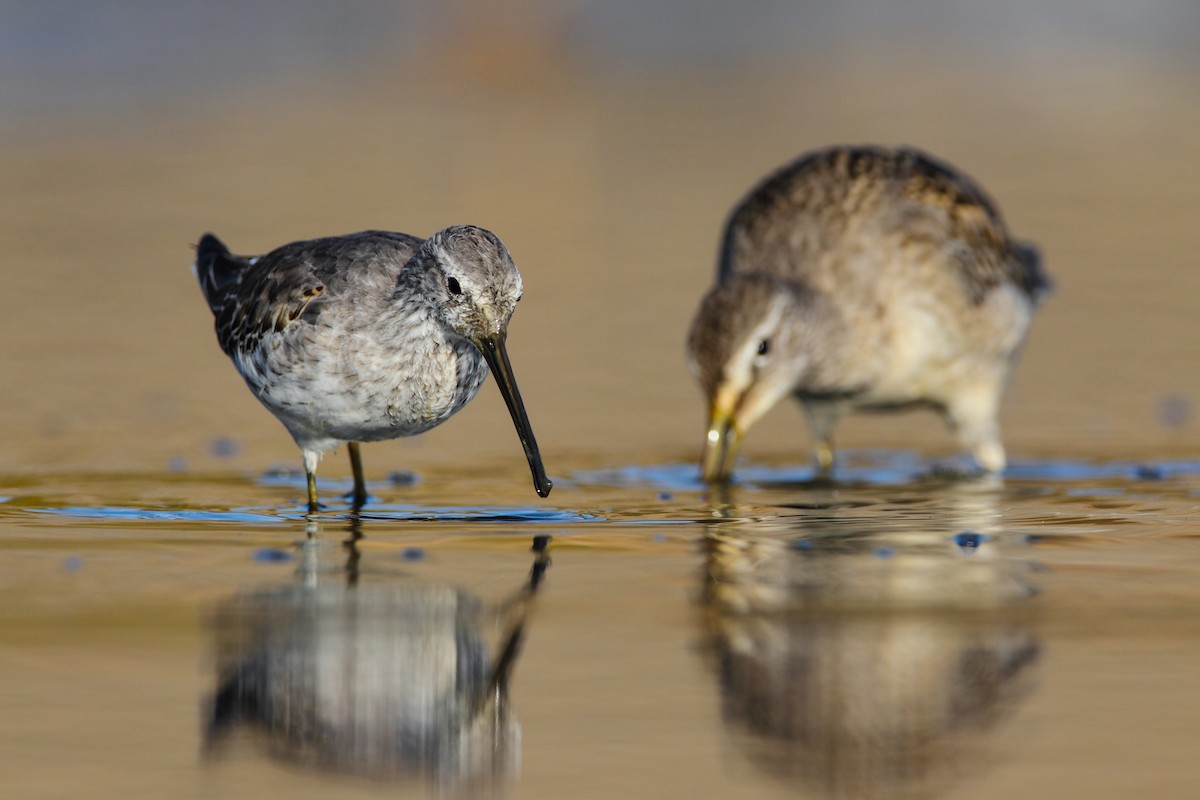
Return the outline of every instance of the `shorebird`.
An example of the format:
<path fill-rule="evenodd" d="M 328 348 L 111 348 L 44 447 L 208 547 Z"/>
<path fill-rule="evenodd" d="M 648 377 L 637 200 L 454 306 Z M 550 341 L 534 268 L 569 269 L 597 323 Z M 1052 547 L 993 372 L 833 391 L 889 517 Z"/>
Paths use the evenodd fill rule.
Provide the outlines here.
<path fill-rule="evenodd" d="M 347 442 L 354 479 L 353 507 L 359 510 L 367 500 L 359 444 L 422 433 L 445 421 L 475 396 L 491 369 L 508 407 L 529 464 L 536 492 L 543 498 L 552 490 L 506 352 L 507 326 L 522 292 L 522 279 L 506 247 L 494 233 L 475 226 L 451 226 L 426 239 L 402 233 L 371 231 L 290 243 L 259 257 L 236 257 L 211 233 L 199 240 L 194 270 L 214 317 L 218 341 L 256 397 L 284 424 L 302 451 L 310 514 L 318 510 L 315 473 L 321 455 Z"/>
<path fill-rule="evenodd" d="M 996 205 L 971 178 L 917 150 L 841 146 L 808 153 L 766 178 L 735 207 L 725 227 L 715 284 L 702 300 L 687 342 L 690 364 L 709 403 L 708 429 L 701 462 L 702 477 L 710 483 L 727 480 L 745 431 L 784 396 L 793 394 L 806 412 L 819 475 L 830 476 L 834 465 L 833 429 L 845 412 L 927 406 L 938 410 L 983 471 L 1000 474 L 1007 463 L 997 420 L 1002 392 L 1037 305 L 1051 288 L 1035 245 L 1013 239 Z"/>

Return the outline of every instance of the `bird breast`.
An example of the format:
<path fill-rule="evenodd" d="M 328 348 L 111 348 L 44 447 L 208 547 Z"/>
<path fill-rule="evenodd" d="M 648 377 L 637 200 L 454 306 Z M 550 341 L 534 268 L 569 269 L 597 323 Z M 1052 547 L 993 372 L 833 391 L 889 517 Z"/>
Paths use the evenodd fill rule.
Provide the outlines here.
<path fill-rule="evenodd" d="M 377 441 L 422 433 L 443 422 L 475 396 L 488 374 L 482 355 L 471 343 L 451 335 L 430 319 L 407 318 L 404 325 L 390 324 L 384 336 L 377 330 L 334 329 L 317 326 L 291 326 L 280 334 L 263 340 L 250 354 L 239 354 L 234 360 L 252 392 L 283 421 L 297 440 Z"/>

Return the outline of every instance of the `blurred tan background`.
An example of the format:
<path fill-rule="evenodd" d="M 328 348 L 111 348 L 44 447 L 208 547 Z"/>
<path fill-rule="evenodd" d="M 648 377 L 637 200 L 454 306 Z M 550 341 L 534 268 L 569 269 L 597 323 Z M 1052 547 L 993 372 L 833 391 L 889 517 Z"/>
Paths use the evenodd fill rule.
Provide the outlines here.
<path fill-rule="evenodd" d="M 0 471 L 258 470 L 299 458 L 285 430 L 252 398 L 216 344 L 210 316 L 190 273 L 191 243 L 212 229 L 237 252 L 256 253 L 294 239 L 379 227 L 425 235 L 454 222 L 494 228 L 512 249 L 527 286 L 509 338 L 514 365 L 551 474 L 583 467 L 691 459 L 699 449 L 703 413 L 682 353 L 693 308 L 712 277 L 719 229 L 730 206 L 762 175 L 808 149 L 840 141 L 919 145 L 982 181 L 1019 235 L 1039 242 L 1059 289 L 1036 322 L 1004 414 L 1011 457 L 1173 457 L 1200 453 L 1200 325 L 1197 321 L 1200 190 L 1200 6 L 1182 0 L 979 3 L 761 2 L 730 4 L 617 0 L 374 3 L 260 2 L 10 2 L 0 3 L 0 241 L 6 302 L 0 317 Z M 368 474 L 461 461 L 525 469 L 499 393 L 489 386 L 463 413 L 425 437 L 371 447 Z M 839 432 L 842 446 L 898 446 L 944 454 L 953 443 L 932 416 L 850 419 Z M 798 409 L 784 405 L 748 436 L 747 456 L 804 463 L 808 444 Z M 340 455 L 328 475 L 347 471 Z"/>

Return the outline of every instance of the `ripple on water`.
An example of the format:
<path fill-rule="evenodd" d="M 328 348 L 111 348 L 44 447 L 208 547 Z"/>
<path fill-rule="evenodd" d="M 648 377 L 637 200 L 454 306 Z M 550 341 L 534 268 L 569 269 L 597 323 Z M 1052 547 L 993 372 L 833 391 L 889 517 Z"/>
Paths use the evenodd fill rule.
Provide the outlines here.
<path fill-rule="evenodd" d="M 967 471 L 967 463 L 928 460 L 911 451 L 853 450 L 841 453 L 836 475 L 836 484 L 860 484 L 878 486 L 894 486 Z M 575 486 L 647 487 L 666 492 L 704 492 L 708 487 L 701 479 L 696 462 L 640 465 L 598 470 L 580 470 L 571 474 L 568 483 Z M 749 488 L 773 488 L 806 486 L 821 483 L 811 465 L 770 465 L 744 463 L 738 466 L 731 481 L 733 485 Z"/>
<path fill-rule="evenodd" d="M 233 522 L 248 523 L 276 523 L 283 520 L 275 515 L 237 511 L 215 511 L 180 509 L 174 510 L 156 510 L 128 507 L 68 506 L 57 508 L 32 508 L 26 509 L 29 513 L 52 515 L 66 517 L 121 521 L 137 520 L 156 521 Z"/>
<path fill-rule="evenodd" d="M 1064 481 L 1114 480 L 1150 482 L 1182 477 L 1200 476 L 1200 460 L 1121 461 L 1109 462 L 1089 462 L 1085 461 L 1048 459 L 1033 461 L 1023 461 L 1010 464 L 1005 473 L 1006 478 L 1014 480 L 1043 481 Z"/>
<path fill-rule="evenodd" d="M 668 496 L 682 492 L 705 492 L 709 486 L 701 479 L 697 465 L 693 463 L 671 463 L 660 465 L 637 465 L 610 469 L 582 470 L 572 473 L 564 485 L 584 487 L 651 488 Z M 738 468 L 731 481 L 732 485 L 753 488 L 766 488 L 778 486 L 797 486 L 815 483 L 814 469 L 803 466 L 770 466 L 747 464 Z M 849 468 L 838 470 L 838 482 L 869 483 L 883 485 L 903 483 L 915 477 L 911 472 L 882 469 L 869 470 Z"/>
<path fill-rule="evenodd" d="M 1066 482 L 1116 480 L 1147 483 L 1200 475 L 1200 460 L 1092 462 L 1066 459 L 1022 460 L 1009 465 L 1003 477 L 1013 482 Z M 912 451 L 852 450 L 841 454 L 833 485 L 897 486 L 910 483 L 945 479 L 970 473 L 969 463 L 961 460 L 928 459 Z M 708 486 L 700 479 L 698 465 L 689 462 L 654 465 L 636 465 L 607 469 L 575 471 L 564 484 L 584 487 L 652 488 L 661 492 L 704 492 Z M 806 465 L 767 465 L 746 463 L 737 467 L 732 484 L 746 488 L 779 488 L 817 484 L 814 468 Z"/>
<path fill-rule="evenodd" d="M 376 504 L 359 514 L 362 520 L 389 521 L 427 521 L 538 524 L 568 524 L 605 521 L 603 517 L 587 513 L 561 509 L 529 506 L 489 506 L 467 507 L 400 505 Z"/>
<path fill-rule="evenodd" d="M 389 490 L 401 486 L 412 486 L 421 483 L 420 475 L 408 472 L 394 472 L 386 482 L 368 482 L 367 486 L 371 501 L 359 514 L 359 519 L 387 522 L 403 521 L 508 523 L 527 524 L 568 524 L 603 521 L 603 517 L 593 514 L 565 509 L 530 506 L 435 506 L 412 504 L 391 504 L 376 502 L 374 489 Z M 319 479 L 319 491 L 327 500 L 323 503 L 330 512 L 350 513 L 350 504 L 329 502 L 330 498 L 346 496 L 353 487 L 352 481 L 335 479 Z M 257 481 L 264 486 L 296 488 L 302 490 L 306 479 L 302 471 L 279 468 L 264 473 Z M 287 510 L 287 516 L 305 515 L 305 508 L 293 507 Z"/>
<path fill-rule="evenodd" d="M 891 522 L 930 513 L 929 503 L 941 498 L 941 488 L 976 486 L 973 482 L 947 481 L 935 467 L 939 462 L 908 451 L 861 450 L 845 453 L 833 483 L 814 482 L 812 469 L 808 466 L 745 464 L 740 467 L 735 483 L 745 499 L 776 496 L 767 505 L 805 515 L 808 524 L 820 524 L 820 514 L 833 515 L 840 524 L 857 508 L 865 515 L 882 508 Z M 562 488 L 649 489 L 655 492 L 655 503 L 635 508 L 626 503 L 591 511 L 524 505 L 490 505 L 468 506 L 370 503 L 361 515 L 363 520 L 567 525 L 600 522 L 611 524 L 671 524 L 711 520 L 692 507 L 708 491 L 694 463 L 675 463 L 577 471 L 561 482 Z M 1096 462 L 1073 459 L 1016 460 L 1007 471 L 1003 491 L 1010 499 L 1034 495 L 1063 504 L 1083 504 L 1078 514 L 1056 514 L 1043 522 L 1062 527 L 1075 515 L 1093 525 L 1132 518 L 1146 502 L 1160 502 L 1169 495 L 1200 496 L 1193 482 L 1200 474 L 1200 459 Z M 293 505 L 246 506 L 218 509 L 139 507 L 137 501 L 105 505 L 39 503 L 25 507 L 19 497 L 0 496 L 0 503 L 26 513 L 68 518 L 120 522 L 129 521 L 273 524 L 304 517 L 304 508 Z M 333 502 L 326 513 L 328 517 L 348 515 L 349 504 Z M 935 496 L 913 496 L 910 488 L 936 488 Z M 274 475 L 259 480 L 290 485 L 294 478 Z M 795 490 L 812 488 L 829 491 L 797 494 Z M 865 495 L 860 490 L 885 489 Z M 779 492 L 792 492 L 791 497 L 779 497 Z M 1176 521 L 1170 514 L 1163 521 Z"/>
<path fill-rule="evenodd" d="M 510 523 L 529 524 L 568 524 L 603 521 L 602 517 L 586 513 L 557 509 L 548 509 L 529 506 L 514 507 L 428 507 L 411 505 L 401 506 L 375 505 L 359 516 L 364 520 L 387 521 L 425 521 Z M 58 508 L 26 508 L 29 513 L 75 518 L 116 521 L 193 522 L 280 523 L 304 514 L 298 506 L 295 513 L 272 513 L 268 511 L 251 511 L 155 510 L 129 507 L 101 507 L 70 506 Z"/>

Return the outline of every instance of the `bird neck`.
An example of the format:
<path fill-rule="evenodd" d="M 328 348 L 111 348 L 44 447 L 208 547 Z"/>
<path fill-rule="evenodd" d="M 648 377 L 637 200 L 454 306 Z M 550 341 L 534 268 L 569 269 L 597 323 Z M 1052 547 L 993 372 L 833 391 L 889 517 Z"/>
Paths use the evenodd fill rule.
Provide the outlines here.
<path fill-rule="evenodd" d="M 792 295 L 786 311 L 790 324 L 784 326 L 792 339 L 787 345 L 805 356 L 803 372 L 799 379 L 798 388 L 801 392 L 816 394 L 840 393 L 847 390 L 847 379 L 856 386 L 862 377 L 857 374 L 847 375 L 847 369 L 856 372 L 854 365 L 862 359 L 854 357 L 858 347 L 853 323 L 843 315 L 830 297 L 822 291 L 810 286 L 799 284 L 792 289 Z"/>

